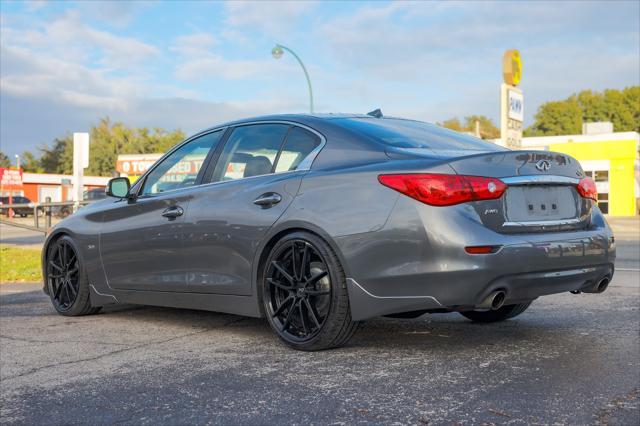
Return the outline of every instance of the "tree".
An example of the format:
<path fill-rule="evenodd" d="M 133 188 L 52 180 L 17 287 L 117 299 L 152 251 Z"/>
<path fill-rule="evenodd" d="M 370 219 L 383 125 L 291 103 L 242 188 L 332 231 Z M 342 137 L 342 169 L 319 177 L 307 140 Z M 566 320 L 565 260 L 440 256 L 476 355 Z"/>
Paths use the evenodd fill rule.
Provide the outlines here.
<path fill-rule="evenodd" d="M 582 130 L 582 124 L 587 122 L 606 121 L 612 122 L 616 132 L 633 131 L 640 132 L 640 86 L 632 86 L 622 90 L 610 89 L 605 90 L 601 93 L 588 90 L 575 94 L 564 100 L 547 102 L 540 106 L 534 117 L 535 123 L 525 130 L 525 136 L 561 135 L 566 134 L 580 134 Z"/>
<path fill-rule="evenodd" d="M 40 161 L 40 165 L 45 173 L 52 173 L 67 174 L 72 173 L 72 152 L 73 146 L 71 136 L 60 139 L 55 139 L 52 149 L 45 145 L 39 149 L 41 153 Z"/>
<path fill-rule="evenodd" d="M 449 119 L 439 123 L 436 123 L 441 126 L 455 131 L 462 132 L 464 131 L 463 127 L 459 119 L 454 117 L 454 118 Z"/>
<path fill-rule="evenodd" d="M 580 134 L 582 130 L 582 110 L 575 95 L 563 101 L 548 102 L 542 105 L 534 116 L 535 123 L 526 130 L 525 136 L 561 135 L 564 134 Z"/>
<path fill-rule="evenodd" d="M 11 167 L 11 162 L 9 158 L 4 152 L 0 151 L 0 167 L 3 168 L 7 168 Z"/>
<path fill-rule="evenodd" d="M 163 153 L 186 137 L 180 129 L 169 132 L 159 128 L 150 129 L 146 128 L 131 128 L 120 122 L 113 123 L 109 118 L 102 118 L 96 126 L 90 128 L 90 138 L 89 167 L 84 171 L 88 175 L 111 176 L 115 170 L 117 156 L 121 154 L 130 154 Z M 39 165 L 44 172 L 53 173 L 70 174 L 73 170 L 73 139 L 71 134 L 55 140 L 52 147 L 44 146 L 40 148 L 41 154 Z"/>
<path fill-rule="evenodd" d="M 21 156 L 21 165 L 22 169 L 26 172 L 38 173 L 42 173 L 45 171 L 41 165 L 39 160 L 34 154 L 29 151 L 25 151 Z"/>
<path fill-rule="evenodd" d="M 476 120 L 478 121 L 480 126 L 480 137 L 484 139 L 494 139 L 500 137 L 500 131 L 488 117 L 481 115 L 471 115 L 464 118 L 464 124 L 462 124 L 458 118 L 452 118 L 437 124 L 443 127 L 460 132 L 475 133 Z"/>
<path fill-rule="evenodd" d="M 500 137 L 500 131 L 488 117 L 481 115 L 473 115 L 465 117 L 465 126 L 466 131 L 475 132 L 476 121 L 479 122 L 480 130 L 480 137 L 483 139 L 495 139 Z"/>
<path fill-rule="evenodd" d="M 86 173 L 104 176 L 110 176 L 115 170 L 117 155 L 125 154 L 163 153 L 186 137 L 180 129 L 168 132 L 160 128 L 149 129 L 145 128 L 130 128 L 119 122 L 113 124 L 107 117 L 100 121 L 98 125 L 91 128 L 90 133 L 90 162 Z"/>

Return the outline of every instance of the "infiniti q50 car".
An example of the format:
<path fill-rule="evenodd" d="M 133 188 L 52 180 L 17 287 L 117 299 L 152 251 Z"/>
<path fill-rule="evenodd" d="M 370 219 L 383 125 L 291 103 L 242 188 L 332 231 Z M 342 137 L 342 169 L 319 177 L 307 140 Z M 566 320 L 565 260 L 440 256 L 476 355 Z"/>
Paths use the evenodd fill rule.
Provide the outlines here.
<path fill-rule="evenodd" d="M 201 132 L 173 148 L 131 186 L 127 178 L 112 178 L 106 191 L 109 196 L 78 211 L 50 231 L 43 250 L 44 289 L 60 315 L 92 314 L 108 304 L 127 303 L 209 310 L 265 318 L 277 335 L 295 349 L 315 350 L 341 346 L 352 336 L 359 322 L 377 316 L 416 317 L 425 313 L 458 312 L 471 320 L 481 322 L 501 321 L 519 315 L 539 296 L 564 292 L 604 292 L 614 272 L 615 245 L 613 235 L 597 205 L 596 187 L 573 157 L 548 151 L 512 151 L 481 140 L 418 121 L 362 115 L 278 115 L 227 123 Z"/>

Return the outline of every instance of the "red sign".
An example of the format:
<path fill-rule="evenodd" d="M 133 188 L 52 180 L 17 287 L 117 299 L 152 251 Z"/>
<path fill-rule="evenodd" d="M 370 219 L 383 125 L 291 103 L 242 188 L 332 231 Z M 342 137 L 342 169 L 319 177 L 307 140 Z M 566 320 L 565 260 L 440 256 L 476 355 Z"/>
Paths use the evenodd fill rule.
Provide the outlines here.
<path fill-rule="evenodd" d="M 23 170 L 21 169 L 0 168 L 0 186 L 7 188 L 18 189 L 22 187 L 23 183 Z"/>
<path fill-rule="evenodd" d="M 9 197 L 9 205 L 13 204 L 13 190 L 21 190 L 23 185 L 23 173 L 22 169 L 0 168 L 0 194 L 7 190 Z M 7 211 L 2 211 L 3 214 L 6 214 L 10 217 L 14 217 L 14 212 L 12 208 Z"/>

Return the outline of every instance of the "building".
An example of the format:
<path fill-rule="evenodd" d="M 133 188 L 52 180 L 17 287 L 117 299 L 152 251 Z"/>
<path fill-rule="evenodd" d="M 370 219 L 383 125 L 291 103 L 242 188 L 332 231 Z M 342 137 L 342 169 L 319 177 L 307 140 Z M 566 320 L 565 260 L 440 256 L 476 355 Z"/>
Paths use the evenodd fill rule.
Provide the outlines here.
<path fill-rule="evenodd" d="M 545 150 L 558 152 L 570 155 L 578 160 L 586 174 L 594 179 L 598 190 L 599 206 L 603 213 L 615 216 L 630 216 L 638 214 L 638 200 L 640 189 L 639 162 L 640 134 L 636 132 L 620 132 L 598 133 L 602 130 L 611 130 L 612 126 L 607 126 L 602 123 L 587 123 L 594 126 L 585 126 L 583 130 L 589 134 L 540 137 L 528 137 L 522 139 L 522 149 Z"/>
<path fill-rule="evenodd" d="M 1 196 L 8 196 L 10 191 L 12 196 L 25 196 L 33 202 L 45 202 L 46 197 L 51 197 L 51 202 L 70 201 L 73 195 L 73 176 L 69 175 L 56 174 L 22 173 L 22 183 L 18 182 L 9 188 L 2 188 L 1 192 Z M 83 180 L 84 184 L 84 191 L 100 188 L 105 188 L 110 178 L 106 177 L 84 176 Z"/>

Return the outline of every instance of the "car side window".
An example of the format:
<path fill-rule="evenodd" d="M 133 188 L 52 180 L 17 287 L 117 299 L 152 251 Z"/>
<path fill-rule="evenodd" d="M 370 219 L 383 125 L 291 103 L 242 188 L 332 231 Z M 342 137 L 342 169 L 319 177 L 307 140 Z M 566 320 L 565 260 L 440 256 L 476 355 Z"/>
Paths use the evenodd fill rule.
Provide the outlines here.
<path fill-rule="evenodd" d="M 296 170 L 302 162 L 315 148 L 319 146 L 321 142 L 318 136 L 310 132 L 298 127 L 293 127 L 287 136 L 285 145 L 278 158 L 275 171 L 280 172 Z"/>
<path fill-rule="evenodd" d="M 222 135 L 223 131 L 217 131 L 197 138 L 185 144 L 171 154 L 152 170 L 146 178 L 140 194 L 143 196 L 148 195 L 154 195 L 167 191 L 192 186 L 196 183 L 198 175 L 209 152 L 216 147 Z"/>
<path fill-rule="evenodd" d="M 212 178 L 212 182 L 225 181 L 273 173 L 275 163 L 283 141 L 290 126 L 283 124 L 254 124 L 235 128 L 228 139 L 217 163 Z"/>

